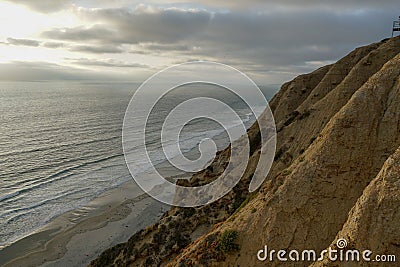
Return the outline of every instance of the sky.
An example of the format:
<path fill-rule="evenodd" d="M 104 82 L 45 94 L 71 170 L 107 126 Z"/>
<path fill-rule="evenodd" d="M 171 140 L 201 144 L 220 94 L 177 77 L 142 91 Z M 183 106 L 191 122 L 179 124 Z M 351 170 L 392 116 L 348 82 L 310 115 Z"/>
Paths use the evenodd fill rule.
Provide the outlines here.
<path fill-rule="evenodd" d="M 252 0 L 242 1 L 222 0 L 218 1 L 204 0 L 191 1 L 179 0 L 155 0 L 143 1 L 111 0 L 2 0 L 0 6 L 0 81 L 42 81 L 53 80 L 128 81 L 141 82 L 156 72 L 174 64 L 197 60 L 208 60 L 230 65 L 245 73 L 259 84 L 278 84 L 337 60 L 355 48 L 390 37 L 392 23 L 400 14 L 399 0 L 341 0 L 329 1 L 307 0 Z"/>

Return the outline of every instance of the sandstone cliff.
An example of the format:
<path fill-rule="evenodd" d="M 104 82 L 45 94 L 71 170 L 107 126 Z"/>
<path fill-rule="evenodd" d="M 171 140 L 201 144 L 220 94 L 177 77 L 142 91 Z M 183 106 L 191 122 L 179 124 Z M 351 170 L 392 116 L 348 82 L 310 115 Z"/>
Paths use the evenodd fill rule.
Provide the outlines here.
<path fill-rule="evenodd" d="M 336 63 L 319 69 L 307 75 L 302 75 L 283 85 L 270 104 L 276 120 L 278 139 L 275 161 L 265 182 L 259 191 L 249 195 L 248 185 L 257 163 L 260 148 L 259 127 L 255 124 L 249 131 L 252 155 L 245 174 L 233 191 L 215 203 L 201 208 L 173 208 L 155 225 L 136 234 L 125 244 L 119 245 L 105 252 L 96 260 L 92 262 L 91 266 L 157 266 L 161 265 L 178 266 L 265 266 L 266 262 L 257 260 L 257 252 L 266 245 L 272 249 L 322 250 L 334 244 L 339 237 L 346 237 L 350 245 L 359 249 L 368 248 L 376 252 L 397 254 L 400 262 L 399 199 L 400 174 L 399 161 L 400 131 L 400 38 L 393 38 L 357 49 Z M 219 153 L 212 164 L 213 168 L 194 175 L 191 181 L 192 185 L 207 183 L 223 171 L 230 153 L 228 149 Z M 226 233 L 232 233 L 231 246 L 226 249 L 221 243 Z M 283 266 L 309 266 L 311 262 L 286 262 Z M 314 263 L 315 266 L 341 266 L 340 263 L 324 262 Z M 284 263 L 274 260 L 268 266 L 280 266 Z"/>
<path fill-rule="evenodd" d="M 356 249 L 361 251 L 370 250 L 376 254 L 383 255 L 400 255 L 400 214 L 399 210 L 400 204 L 400 147 L 385 163 L 376 178 L 371 182 L 350 212 L 347 220 L 342 229 L 337 235 L 336 240 L 343 238 L 348 242 L 346 249 Z M 385 264 L 381 262 L 372 262 L 374 255 L 371 255 L 371 262 L 362 261 L 358 262 L 348 262 L 345 266 L 377 266 Z M 340 266 L 340 264 L 326 260 L 313 264 L 314 267 L 321 266 Z M 395 266 L 396 262 L 391 264 Z M 334 242 L 331 247 L 335 246 Z M 397 258 L 397 265 L 399 264 Z"/>

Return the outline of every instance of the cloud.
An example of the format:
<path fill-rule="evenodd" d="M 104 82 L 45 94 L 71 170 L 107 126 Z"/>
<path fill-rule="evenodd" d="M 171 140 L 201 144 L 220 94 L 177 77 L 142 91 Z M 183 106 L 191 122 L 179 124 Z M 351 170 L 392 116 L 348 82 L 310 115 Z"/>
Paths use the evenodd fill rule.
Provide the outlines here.
<path fill-rule="evenodd" d="M 43 47 L 49 48 L 53 48 L 53 49 L 57 48 L 61 48 L 67 46 L 63 43 L 55 42 L 47 42 L 43 44 Z"/>
<path fill-rule="evenodd" d="M 196 47 L 196 53 L 231 54 L 238 52 L 251 53 L 269 49 L 280 51 L 279 56 L 284 55 L 285 50 L 295 48 L 307 53 L 318 55 L 323 54 L 331 56 L 336 48 L 343 50 L 343 46 L 350 47 L 358 44 L 367 43 L 385 36 L 392 16 L 393 11 L 384 11 L 366 10 L 361 13 L 355 13 L 351 11 L 338 13 L 311 8 L 300 12 L 296 12 L 288 10 L 267 14 L 248 12 L 239 12 L 213 13 L 208 11 L 196 9 L 160 8 L 140 5 L 135 9 L 98 9 L 78 8 L 76 11 L 79 16 L 98 23 L 91 27 L 81 27 L 62 29 L 55 29 L 43 33 L 43 36 L 54 39 L 80 42 L 85 41 L 111 45 L 136 44 L 148 50 L 175 51 L 191 51 Z M 294 0 L 287 3 L 294 4 Z"/>
<path fill-rule="evenodd" d="M 64 48 L 73 52 L 96 54 L 110 54 L 127 53 L 138 54 L 142 58 L 153 57 L 151 62 L 155 62 L 154 57 L 160 57 L 163 65 L 168 61 L 184 61 L 190 58 L 198 58 L 223 62 L 253 73 L 288 73 L 292 75 L 310 70 L 325 62 L 334 61 L 358 46 L 381 40 L 389 35 L 392 20 L 398 16 L 394 7 L 398 5 L 396 1 L 389 0 L 383 2 L 368 0 L 362 1 L 352 0 L 325 1 L 309 0 L 288 0 L 278 1 L 266 0 L 232 1 L 224 0 L 218 1 L 200 0 L 189 3 L 185 0 L 148 1 L 156 4 L 153 6 L 141 4 L 131 9 L 136 1 L 115 0 L 98 2 L 104 3 L 103 8 L 87 8 L 97 1 L 83 1 L 77 2 L 87 7 L 73 7 L 72 11 L 82 22 L 82 26 L 67 28 L 54 28 L 43 32 L 40 37 L 47 40 L 42 46 L 50 48 Z M 86 60 L 72 62 L 80 66 L 127 67 L 130 63 Z M 117 2 L 131 7 L 115 7 Z M 114 7 L 104 9 L 105 5 Z M 56 1 L 65 3 L 69 1 Z"/>
<path fill-rule="evenodd" d="M 73 28 L 64 28 L 46 31 L 42 33 L 42 36 L 47 38 L 59 40 L 72 41 L 82 42 L 83 41 L 114 40 L 118 40 L 118 37 L 115 32 L 108 29 L 106 25 L 95 25 L 91 27 L 85 27 L 81 26 Z"/>
<path fill-rule="evenodd" d="M 133 79 L 142 80 L 133 73 L 123 74 L 97 71 L 93 71 L 80 68 L 75 68 L 52 63 L 42 62 L 13 61 L 15 62 L 4 63 L 0 63 L 0 80 L 3 81 L 92 81 L 112 81 L 116 82 L 123 81 L 132 81 Z"/>
<path fill-rule="evenodd" d="M 44 37 L 61 40 L 78 41 L 89 41 L 98 40 L 109 43 L 117 43 L 134 44 L 150 42 L 161 43 L 172 43 L 189 38 L 205 30 L 211 18 L 211 13 L 203 10 L 168 8 L 164 9 L 160 8 L 147 7 L 140 5 L 135 10 L 125 9 L 92 9 L 80 8 L 76 11 L 79 16 L 92 22 L 100 23 L 92 27 L 81 27 L 57 29 L 50 30 L 43 33 Z"/>
<path fill-rule="evenodd" d="M 77 45 L 69 48 L 70 51 L 76 52 L 80 52 L 96 54 L 116 53 L 122 53 L 124 50 L 121 48 L 114 45 Z"/>
<path fill-rule="evenodd" d="M 335 0 L 334 2 L 329 0 L 283 0 L 279 1 L 273 0 L 253 0 L 241 1 L 221 0 L 217 1 L 211 0 L 195 0 L 190 2 L 192 5 L 196 4 L 202 6 L 225 9 L 238 10 L 247 10 L 251 9 L 256 10 L 271 10 L 275 8 L 284 9 L 300 9 L 304 10 L 317 9 L 325 9 L 342 11 L 346 9 L 384 9 L 393 8 L 398 9 L 398 0 L 392 0 L 379 1 L 371 0 Z M 187 4 L 187 0 L 164 0 L 164 4 L 180 4 L 184 5 Z M 154 3 L 159 3 L 162 1 L 151 1 Z"/>
<path fill-rule="evenodd" d="M 41 43 L 35 40 L 27 39 L 23 39 L 7 38 L 7 40 L 8 44 L 12 45 L 21 46 L 25 46 L 38 47 L 40 44 Z"/>
<path fill-rule="evenodd" d="M 71 5 L 72 0 L 19 0 L 17 1 L 5 0 L 11 2 L 14 4 L 20 4 L 28 7 L 33 10 L 44 13 L 49 13 L 58 11 L 62 9 Z"/>
<path fill-rule="evenodd" d="M 87 80 L 93 78 L 91 74 L 86 71 L 84 71 L 46 62 L 33 62 L 16 61 L 8 63 L 0 63 L 0 80 L 11 81 L 38 81 L 61 80 Z"/>
<path fill-rule="evenodd" d="M 67 59 L 70 63 L 78 65 L 87 66 L 95 66 L 106 67 L 110 67 L 115 68 L 113 67 L 124 68 L 149 68 L 149 66 L 147 65 L 136 63 L 127 63 L 119 61 L 113 59 L 103 60 L 97 60 L 85 58 L 80 58 L 78 59 Z"/>
<path fill-rule="evenodd" d="M 97 44 L 81 45 L 74 45 L 58 42 L 46 42 L 42 43 L 36 40 L 28 39 L 23 39 L 7 38 L 7 42 L 0 42 L 0 44 L 6 45 L 25 46 L 37 47 L 41 46 L 52 49 L 65 48 L 73 52 L 79 52 L 96 54 L 117 53 L 121 53 L 125 51 L 122 48 L 116 45 L 101 45 Z"/>
<path fill-rule="evenodd" d="M 0 43 L 5 45 L 26 46 L 37 47 L 42 46 L 48 48 L 54 49 L 61 48 L 66 48 L 70 51 L 75 52 L 79 52 L 96 54 L 117 53 L 121 53 L 125 51 L 123 49 L 115 45 L 99 45 L 95 44 L 89 45 L 73 45 L 57 42 L 48 42 L 42 43 L 38 41 L 29 39 L 23 39 L 7 38 L 7 43 L 3 42 Z"/>
<path fill-rule="evenodd" d="M 191 51 L 197 48 L 186 44 L 172 44 L 152 43 L 142 43 L 138 45 L 145 50 L 156 51 Z"/>
<path fill-rule="evenodd" d="M 275 9 L 261 8 L 256 10 L 236 9 L 229 11 L 216 11 L 183 7 L 165 8 L 141 5 L 133 9 L 125 8 L 74 8 L 75 14 L 84 21 L 90 22 L 93 26 L 55 29 L 43 33 L 43 37 L 76 43 L 77 47 L 70 50 L 93 53 L 112 53 L 127 52 L 136 54 L 161 56 L 179 61 L 184 61 L 189 58 L 199 58 L 231 64 L 244 71 L 248 70 L 253 73 L 284 72 L 294 75 L 311 70 L 317 66 L 308 62 L 329 62 L 337 59 L 358 46 L 380 40 L 386 37 L 390 27 L 392 18 L 398 15 L 391 9 L 373 9 L 374 2 L 370 1 L 361 8 L 353 8 L 355 1 L 350 1 L 347 7 L 340 11 L 331 2 L 323 1 L 318 2 L 310 0 L 300 1 L 261 1 L 251 0 L 249 6 L 255 7 L 264 3 L 280 7 Z M 210 1 L 202 1 L 202 5 L 215 3 Z M 345 2 L 340 0 L 337 4 L 347 6 Z M 228 1 L 221 1 L 229 7 Z M 82 45 L 82 41 L 88 44 Z"/>

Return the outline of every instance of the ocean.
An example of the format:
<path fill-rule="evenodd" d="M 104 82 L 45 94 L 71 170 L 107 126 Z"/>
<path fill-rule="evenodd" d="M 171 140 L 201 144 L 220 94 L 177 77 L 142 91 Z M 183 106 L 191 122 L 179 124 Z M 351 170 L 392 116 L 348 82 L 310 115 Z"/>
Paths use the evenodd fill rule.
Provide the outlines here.
<path fill-rule="evenodd" d="M 132 178 L 126 166 L 122 150 L 121 133 L 125 111 L 131 97 L 139 84 L 126 83 L 108 84 L 66 82 L 31 82 L 15 83 L 1 82 L 0 87 L 0 243 L 0 248 L 7 246 L 50 222 L 56 217 L 68 211 L 81 207 L 104 192 L 118 186 Z M 166 97 L 157 105 L 149 118 L 146 140 L 154 164 L 162 165 L 165 161 L 159 138 L 159 128 L 171 108 L 188 99 L 200 96 L 206 96 L 224 100 L 236 110 L 243 122 L 234 122 L 228 127 L 244 122 L 247 128 L 256 120 L 248 108 L 234 96 L 219 88 L 209 85 L 190 85 L 176 90 Z M 197 119 L 190 122 L 181 132 L 179 144 L 183 152 L 195 157 L 198 143 L 205 138 L 217 139 L 217 149 L 223 149 L 228 143 L 227 137 L 220 125 L 203 119 Z M 144 163 L 143 159 L 136 158 L 134 175 L 146 172 L 149 167 Z M 266 98 L 270 99 L 277 90 L 277 86 L 266 86 L 261 88 Z M 260 111 L 266 107 L 259 106 Z"/>

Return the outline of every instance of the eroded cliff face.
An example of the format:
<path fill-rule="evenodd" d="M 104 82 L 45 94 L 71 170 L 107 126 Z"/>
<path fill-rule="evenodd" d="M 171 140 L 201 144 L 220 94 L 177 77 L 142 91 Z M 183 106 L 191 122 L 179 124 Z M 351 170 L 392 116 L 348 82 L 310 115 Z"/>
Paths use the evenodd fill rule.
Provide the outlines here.
<path fill-rule="evenodd" d="M 244 177 L 230 194 L 210 205 L 194 209 L 172 208 L 158 224 L 140 232 L 129 241 L 105 252 L 91 266 L 104 266 L 108 265 L 131 266 L 263 266 L 267 263 L 257 260 L 257 252 L 266 245 L 273 250 L 310 249 L 321 251 L 334 243 L 338 236 L 346 236 L 354 246 L 369 247 L 382 254 L 390 250 L 399 254 L 399 182 L 400 174 L 398 166 L 399 152 L 394 154 L 400 143 L 400 38 L 393 38 L 357 49 L 336 63 L 319 69 L 312 73 L 303 75 L 283 85 L 270 104 L 275 117 L 278 134 L 277 152 L 273 166 L 265 182 L 259 191 L 249 195 L 248 185 L 257 163 L 260 146 L 259 127 L 255 124 L 249 131 L 252 155 Z M 195 175 L 191 180 L 192 185 L 205 183 L 215 178 L 223 169 L 229 157 L 229 149 L 219 153 L 212 165 L 212 171 L 207 170 Z M 230 252 L 221 251 L 218 243 L 222 234 L 228 230 L 237 233 L 236 245 L 238 249 Z M 286 266 L 305 266 L 311 263 L 287 262 Z M 282 266 L 282 261 L 268 262 L 269 266 Z"/>
<path fill-rule="evenodd" d="M 381 262 L 372 262 L 376 259 L 376 255 L 379 255 L 379 260 L 383 259 L 388 260 L 390 255 L 397 255 L 397 263 L 385 263 L 398 266 L 400 251 L 400 214 L 399 210 L 400 204 L 400 146 L 395 153 L 386 161 L 378 175 L 366 188 L 354 207 L 350 211 L 348 218 L 342 229 L 336 236 L 336 240 L 344 238 L 347 242 L 346 249 L 351 250 L 357 249 L 362 252 L 369 249 L 372 254 L 366 258 L 371 261 L 362 260 L 362 253 L 360 256 L 360 262 L 347 262 L 345 266 L 377 266 L 385 264 Z M 326 266 L 340 266 L 340 263 L 332 262 L 327 258 L 321 262 L 318 262 L 312 265 L 313 267 Z M 330 247 L 335 248 L 336 242 L 333 242 Z M 383 254 L 385 258 L 381 258 Z"/>

